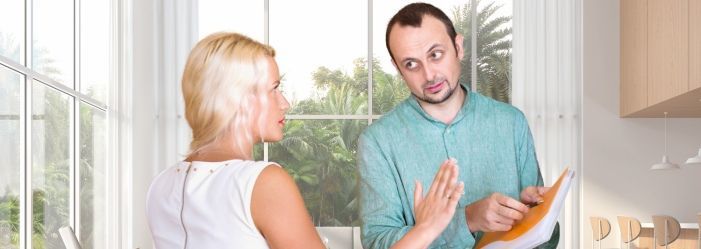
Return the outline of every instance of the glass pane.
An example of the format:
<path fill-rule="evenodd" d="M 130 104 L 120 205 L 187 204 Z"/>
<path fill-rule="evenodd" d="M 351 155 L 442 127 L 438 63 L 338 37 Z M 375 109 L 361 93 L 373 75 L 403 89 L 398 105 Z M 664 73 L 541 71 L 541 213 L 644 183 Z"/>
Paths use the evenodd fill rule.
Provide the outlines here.
<path fill-rule="evenodd" d="M 478 23 L 479 31 L 477 37 L 477 91 L 483 95 L 490 97 L 503 102 L 510 103 L 511 87 L 511 48 L 512 32 L 513 0 L 483 0 L 478 2 Z M 471 20 L 471 15 L 467 8 L 455 14 L 454 19 L 466 24 L 468 19 Z M 471 72 L 470 63 L 464 63 L 463 70 L 464 82 L 470 82 Z M 467 38 L 468 37 L 470 28 L 457 31 Z M 465 59 L 471 63 L 470 54 L 470 50 L 466 49 Z"/>
<path fill-rule="evenodd" d="M 71 102 L 69 97 L 38 82 L 34 82 L 32 96 L 33 100 L 32 107 L 32 185 L 33 217 L 32 232 L 31 236 L 33 248 L 64 248 L 57 231 L 61 227 L 69 224 L 69 203 L 70 199 L 69 188 L 70 151 L 71 145 L 70 138 Z"/>
<path fill-rule="evenodd" d="M 25 17 L 24 4 L 24 0 L 4 0 L 0 9 L 0 55 L 11 59 L 21 64 L 25 63 L 21 55 L 24 54 L 24 21 Z"/>
<path fill-rule="evenodd" d="M 264 1 L 226 0 L 198 0 L 199 22 L 199 35 L 200 39 L 212 33 L 220 31 L 228 31 L 240 33 L 250 37 L 260 42 L 264 42 Z"/>
<path fill-rule="evenodd" d="M 306 205 L 316 226 L 359 226 L 357 199 L 356 176 L 356 164 L 357 140 L 359 135 L 367 126 L 367 120 L 290 120 L 285 127 L 285 136 L 282 141 L 270 145 L 270 160 L 281 164 L 295 180 L 302 193 Z"/>
<path fill-rule="evenodd" d="M 264 159 L 264 147 L 263 143 L 259 143 L 259 144 L 254 145 L 253 152 L 253 160 L 260 161 Z"/>
<path fill-rule="evenodd" d="M 89 1 L 80 1 L 81 9 L 80 54 L 81 58 L 80 65 L 80 91 L 102 102 L 106 102 L 107 88 L 111 73 L 110 70 L 111 53 L 110 40 L 112 28 L 110 24 L 111 13 L 110 12 L 111 0 L 91 0 Z"/>
<path fill-rule="evenodd" d="M 32 61 L 32 68 L 38 72 L 47 76 L 69 87 L 73 88 L 74 72 L 74 7 L 73 0 L 35 0 L 33 3 L 33 12 L 34 18 L 33 22 Z"/>
<path fill-rule="evenodd" d="M 395 68 L 390 64 L 391 68 L 385 68 L 379 60 L 375 57 L 373 67 L 373 114 L 383 114 L 393 109 L 398 104 L 409 96 L 410 92 L 407 87 L 400 74 L 398 74 Z"/>
<path fill-rule="evenodd" d="M 0 158 L 2 158 L 2 163 L 0 163 L 0 248 L 19 248 L 19 218 L 21 213 L 19 208 L 20 180 L 20 155 L 21 151 L 20 142 L 21 137 L 20 132 L 20 87 L 23 81 L 23 76 L 7 68 L 0 66 L 0 142 Z"/>
<path fill-rule="evenodd" d="M 368 83 L 366 67 L 367 53 L 367 26 L 368 20 L 367 1 L 342 1 L 338 0 L 292 1 L 270 0 L 269 40 L 271 45 L 277 50 L 277 59 L 283 81 L 281 85 L 292 105 L 289 114 L 368 114 L 367 105 L 367 87 Z M 292 9 L 324 10 L 322 11 L 311 11 L 302 15 Z"/>
<path fill-rule="evenodd" d="M 106 128 L 105 113 L 81 102 L 80 107 L 80 189 L 80 239 L 81 245 L 85 248 L 106 248 L 106 225 L 107 209 L 105 196 L 107 196 L 106 184 L 107 180 L 106 175 Z"/>
<path fill-rule="evenodd" d="M 387 112 L 404 99 L 409 96 L 409 91 L 399 73 L 393 65 L 386 46 L 385 37 L 387 24 L 393 15 L 400 9 L 412 1 L 373 1 L 373 63 L 373 114 L 383 114 Z"/>

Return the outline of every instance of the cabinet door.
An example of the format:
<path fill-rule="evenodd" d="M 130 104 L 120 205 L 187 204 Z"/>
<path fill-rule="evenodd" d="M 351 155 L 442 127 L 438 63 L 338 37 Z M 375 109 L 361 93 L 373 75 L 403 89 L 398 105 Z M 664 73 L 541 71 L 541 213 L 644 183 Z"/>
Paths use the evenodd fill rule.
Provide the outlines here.
<path fill-rule="evenodd" d="M 648 42 L 648 105 L 654 105 L 688 91 L 689 84 L 689 0 L 648 0 Z"/>
<path fill-rule="evenodd" d="M 620 108 L 621 116 L 626 116 L 647 107 L 648 94 L 647 55 L 647 25 L 648 21 L 647 16 L 647 0 L 621 0 L 620 3 L 620 54 L 620 63 L 621 69 L 620 95 L 621 99 Z"/>
<path fill-rule="evenodd" d="M 701 88 L 701 0 L 689 0 L 689 47 L 690 53 L 689 64 L 690 62 L 689 71 L 690 74 L 689 91 L 697 88 Z"/>

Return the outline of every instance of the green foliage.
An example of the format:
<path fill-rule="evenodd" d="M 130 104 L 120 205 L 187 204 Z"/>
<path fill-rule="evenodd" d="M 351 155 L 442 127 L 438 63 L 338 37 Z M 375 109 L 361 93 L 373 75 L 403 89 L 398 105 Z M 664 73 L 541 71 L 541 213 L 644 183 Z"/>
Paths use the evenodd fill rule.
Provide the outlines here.
<path fill-rule="evenodd" d="M 400 75 L 393 75 L 386 72 L 381 67 L 378 60 L 373 57 L 373 78 L 374 82 L 373 89 L 373 114 L 383 114 L 389 111 L 410 95 L 409 91 Z"/>
<path fill-rule="evenodd" d="M 34 112 L 33 126 L 37 132 L 41 130 L 44 134 L 38 133 L 39 142 L 35 142 L 33 148 L 37 151 L 44 151 L 43 157 L 33 157 L 41 160 L 34 160 L 32 180 L 33 181 L 32 234 L 33 248 L 61 248 L 62 244 L 58 235 L 58 229 L 63 226 L 68 225 L 69 213 L 69 193 L 70 179 L 69 175 L 70 167 L 69 161 L 70 155 L 69 143 L 70 125 L 70 106 L 68 100 L 58 92 L 39 85 L 34 85 L 34 92 L 39 101 L 43 100 L 43 113 Z"/>
<path fill-rule="evenodd" d="M 9 194 L 9 188 L 4 195 L 4 196 L 0 198 L 0 233 L 0 248 L 17 248 L 19 245 L 19 218 L 20 213 L 19 208 L 19 196 Z"/>
<path fill-rule="evenodd" d="M 63 244 L 60 240 L 57 229 L 68 224 L 69 215 L 70 157 L 70 107 L 68 98 L 61 94 L 42 85 L 30 81 L 28 86 L 33 87 L 34 109 L 32 114 L 31 125 L 36 137 L 33 138 L 33 174 L 31 178 L 33 183 L 32 200 L 31 240 L 33 248 L 63 248 Z M 81 227 L 83 231 L 81 238 L 85 248 L 92 248 L 92 235 L 93 207 L 89 205 L 93 198 L 93 171 L 92 110 L 86 106 L 81 105 L 80 112 L 80 121 L 81 133 L 80 142 L 81 158 L 79 162 L 81 175 Z M 8 188 L 0 198 L 0 230 L 10 227 L 9 242 L 4 238 L 5 234 L 0 234 L 0 248 L 19 248 L 19 236 L 20 206 L 19 197 Z M 34 69 L 53 78 L 61 73 L 53 66 L 54 60 L 49 57 L 46 50 L 39 48 L 33 52 Z M 0 33 L 0 48 L 5 56 L 12 58 L 19 56 L 19 48 L 13 43 L 13 38 Z"/>
<path fill-rule="evenodd" d="M 293 120 L 285 126 L 286 137 L 280 142 L 272 145 L 270 149 L 270 159 L 282 164 L 297 183 L 303 193 L 304 200 L 316 224 L 322 226 L 339 226 L 353 224 L 358 224 L 357 209 L 356 205 L 351 205 L 356 195 L 355 184 L 355 155 L 357 148 L 357 137 L 368 122 L 362 120 Z"/>
<path fill-rule="evenodd" d="M 335 226 L 358 225 L 357 207 L 355 199 L 357 195 L 355 165 L 355 156 L 357 148 L 357 137 L 367 125 L 367 120 L 294 120 L 287 123 L 283 140 L 271 146 L 269 158 L 282 164 L 300 187 L 306 204 L 316 224 L 322 226 Z M 354 114 L 358 115 L 367 114 L 367 71 L 366 62 L 362 59 L 356 59 L 352 76 L 341 71 L 320 67 L 313 73 L 315 91 L 324 93 L 323 97 L 303 100 L 292 107 L 291 113 Z"/>
<path fill-rule="evenodd" d="M 500 17 L 494 17 L 496 12 L 501 6 L 497 5 L 493 2 L 488 2 L 477 14 L 477 76 L 478 82 L 476 90 L 484 95 L 506 103 L 510 103 L 511 81 L 511 28 L 504 28 L 504 25 L 511 21 L 511 17 L 506 16 Z M 469 2 L 467 4 L 455 8 L 453 12 L 453 18 L 457 33 L 464 35 L 464 58 L 461 65 L 462 71 L 460 82 L 471 82 L 472 73 L 471 69 L 472 61 L 471 55 L 472 29 L 472 7 Z M 481 0 L 477 0 L 477 6 L 480 6 Z"/>

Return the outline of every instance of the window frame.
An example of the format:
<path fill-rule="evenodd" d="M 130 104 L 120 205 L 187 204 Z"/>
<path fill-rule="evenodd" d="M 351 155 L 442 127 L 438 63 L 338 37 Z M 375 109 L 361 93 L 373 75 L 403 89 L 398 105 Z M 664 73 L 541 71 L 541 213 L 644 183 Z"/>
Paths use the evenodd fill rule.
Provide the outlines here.
<path fill-rule="evenodd" d="M 19 248 L 32 248 L 33 220 L 32 151 L 32 139 L 35 133 L 32 129 L 32 119 L 27 115 L 32 115 L 33 105 L 33 85 L 38 84 L 68 98 L 69 108 L 69 181 L 69 225 L 74 228 L 76 235 L 80 238 L 80 163 L 81 157 L 80 146 L 81 124 L 80 109 L 82 103 L 105 116 L 105 143 L 97 146 L 102 146 L 105 152 L 105 178 L 99 180 L 105 180 L 105 202 L 108 207 L 126 207 L 131 200 L 124 199 L 125 192 L 120 191 L 122 185 L 128 186 L 130 177 L 117 170 L 117 165 L 127 163 L 131 160 L 125 149 L 131 140 L 127 135 L 131 132 L 120 117 L 129 117 L 131 113 L 128 108 L 131 98 L 127 94 L 131 88 L 131 69 L 126 65 L 132 56 L 130 52 L 131 42 L 131 0 L 109 0 L 109 40 L 110 44 L 109 75 L 106 87 L 107 94 L 104 102 L 95 99 L 81 92 L 81 10 L 81 0 L 73 0 L 73 67 L 74 81 L 64 84 L 32 69 L 33 49 L 33 14 L 34 0 L 24 0 L 23 44 L 25 50 L 21 52 L 19 62 L 0 55 L 0 66 L 21 76 L 19 90 L 20 97 L 19 112 L 19 167 L 20 180 L 19 193 L 20 210 L 19 225 Z M 122 222 L 129 213 L 122 208 L 115 208 L 106 211 L 104 228 L 106 240 L 101 242 L 99 247 L 118 248 L 125 244 L 122 238 L 128 228 Z"/>

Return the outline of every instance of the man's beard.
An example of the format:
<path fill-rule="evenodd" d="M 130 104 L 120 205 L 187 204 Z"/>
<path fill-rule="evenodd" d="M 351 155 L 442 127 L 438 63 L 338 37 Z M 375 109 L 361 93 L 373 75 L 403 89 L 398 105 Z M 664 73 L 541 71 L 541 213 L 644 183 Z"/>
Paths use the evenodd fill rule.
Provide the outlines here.
<path fill-rule="evenodd" d="M 447 80 L 445 80 L 446 83 L 448 87 L 448 92 L 438 99 L 435 99 L 429 98 L 425 92 L 425 86 L 423 89 L 423 96 L 418 96 L 412 92 L 412 96 L 413 95 L 418 99 L 427 103 L 432 104 L 439 104 L 444 102 L 447 100 L 454 94 L 458 84 L 455 84 L 455 86 L 451 88 L 451 83 Z M 424 85 L 430 85 L 435 83 L 435 81 L 431 82 L 428 82 Z M 440 79 L 441 82 L 444 79 Z"/>

